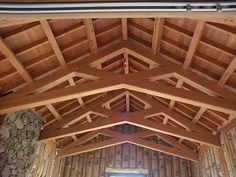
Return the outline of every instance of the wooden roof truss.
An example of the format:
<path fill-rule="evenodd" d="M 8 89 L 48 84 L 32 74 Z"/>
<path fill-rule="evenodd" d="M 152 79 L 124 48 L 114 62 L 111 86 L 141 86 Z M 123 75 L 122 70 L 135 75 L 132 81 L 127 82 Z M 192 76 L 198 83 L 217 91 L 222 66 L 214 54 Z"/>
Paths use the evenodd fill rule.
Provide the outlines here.
<path fill-rule="evenodd" d="M 40 114 L 44 123 L 40 138 L 40 140 L 55 140 L 59 148 L 59 156 L 62 157 L 77 154 L 124 143 L 129 143 L 198 162 L 197 148 L 200 144 L 204 144 L 219 147 L 220 143 L 217 131 L 229 123 L 236 115 L 236 97 L 235 93 L 223 87 L 234 71 L 236 66 L 235 51 L 217 45 L 217 49 L 229 54 L 234 57 L 217 83 L 206 78 L 189 69 L 193 59 L 197 53 L 198 44 L 202 42 L 214 47 L 214 42 L 201 38 L 205 25 L 209 22 L 198 20 L 190 41 L 189 47 L 186 51 L 183 46 L 178 46 L 162 35 L 164 28 L 170 28 L 190 37 L 184 30 L 165 22 L 165 19 L 154 19 L 153 33 L 134 23 L 128 24 L 128 19 L 122 18 L 120 24 L 114 24 L 103 31 L 96 32 L 91 19 L 87 19 L 71 27 L 71 31 L 84 28 L 87 37 L 80 39 L 78 43 L 88 42 L 90 54 L 75 62 L 68 63 L 64 56 L 62 47 L 58 43 L 59 37 L 71 32 L 69 31 L 55 35 L 47 19 L 39 22 L 46 36 L 41 42 L 34 45 L 41 45 L 48 42 L 61 67 L 45 77 L 35 80 L 29 73 L 19 59 L 19 52 L 14 52 L 4 39 L 0 38 L 0 49 L 2 53 L 25 81 L 27 85 L 8 95 L 1 98 L 0 107 L 0 115 L 28 108 L 35 108 L 36 112 Z M 186 56 L 182 67 L 171 61 L 161 50 L 161 43 L 170 42 L 175 47 L 185 51 Z M 98 36 L 117 27 L 121 28 L 122 34 L 122 40 L 100 48 L 97 40 Z M 129 36 L 128 28 L 148 33 L 153 36 L 150 49 L 140 44 L 145 42 L 140 39 L 135 39 L 135 36 Z M 125 134 L 112 130 L 113 126 L 127 124 L 142 128 L 142 130 L 134 134 Z M 169 146 L 153 143 L 144 139 L 153 135 L 158 137 L 170 145 Z M 110 137 L 103 141 L 92 144 L 85 144 L 91 139 L 99 135 Z M 29 30 L 38 25 L 37 21 L 26 25 Z M 211 126 L 208 122 L 214 122 L 216 127 Z M 29 50 L 35 46 L 25 49 Z M 73 45 L 78 45 L 76 41 Z"/>

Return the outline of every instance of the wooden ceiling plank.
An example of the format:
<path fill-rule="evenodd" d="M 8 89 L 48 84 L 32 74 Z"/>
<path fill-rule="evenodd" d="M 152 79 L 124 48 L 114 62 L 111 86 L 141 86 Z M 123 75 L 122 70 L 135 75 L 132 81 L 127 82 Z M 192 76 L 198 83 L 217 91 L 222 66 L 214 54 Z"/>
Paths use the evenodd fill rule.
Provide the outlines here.
<path fill-rule="evenodd" d="M 236 56 L 234 56 L 234 57 L 229 65 L 221 77 L 217 84 L 219 87 L 223 87 L 235 70 L 236 68 Z"/>
<path fill-rule="evenodd" d="M 91 52 L 95 53 L 96 51 L 97 53 L 98 48 L 97 44 L 96 37 L 93 25 L 93 23 L 92 19 L 84 19 L 83 21 L 85 25 L 86 29 L 87 37 L 89 40 L 89 45 Z"/>
<path fill-rule="evenodd" d="M 216 41 L 211 40 L 207 38 L 202 37 L 200 41 L 198 42 L 204 45 L 208 46 L 213 49 L 217 50 L 217 51 L 225 53 L 229 55 L 234 56 L 236 53 L 233 49 L 216 42 Z M 192 32 L 184 29 L 180 27 L 173 24 L 168 23 L 168 25 L 166 22 L 164 27 L 177 32 L 183 35 L 187 38 L 189 38 L 189 40 L 191 40 Z"/>
<path fill-rule="evenodd" d="M 161 43 L 163 30 L 164 20 L 166 19 L 162 18 L 155 18 L 154 21 L 154 27 L 152 41 L 152 51 L 153 53 L 158 55 L 161 47 Z"/>
<path fill-rule="evenodd" d="M 58 61 L 59 59 L 59 62 L 63 69 L 66 69 L 67 65 L 63 55 L 57 42 L 55 37 L 47 20 L 44 20 L 40 21 L 42 27 L 50 43 L 52 48 L 55 53 L 55 56 L 56 54 Z"/>
<path fill-rule="evenodd" d="M 128 27 L 127 29 L 128 23 L 127 18 L 123 18 L 121 19 L 122 25 L 122 36 L 123 40 L 127 40 L 128 38 Z"/>
<path fill-rule="evenodd" d="M 98 38 L 106 34 L 107 33 L 111 33 L 113 31 L 121 28 L 121 26 L 120 22 L 117 22 L 115 23 L 103 28 L 103 29 L 97 31 L 96 33 L 96 37 Z"/>
<path fill-rule="evenodd" d="M 186 70 L 189 68 L 193 59 L 193 57 L 197 49 L 197 47 L 203 33 L 205 25 L 205 21 L 199 20 L 198 21 L 194 31 L 193 37 L 192 37 L 190 45 L 186 56 L 185 59 L 183 66 L 183 69 Z"/>
<path fill-rule="evenodd" d="M 20 61 L 15 55 L 15 54 L 12 50 L 1 37 L 0 40 L 0 48 L 1 52 L 5 55 L 8 60 L 17 71 L 22 77 L 26 82 L 28 85 L 32 86 L 34 81 L 33 80 L 32 78 L 24 67 L 22 63 Z"/>

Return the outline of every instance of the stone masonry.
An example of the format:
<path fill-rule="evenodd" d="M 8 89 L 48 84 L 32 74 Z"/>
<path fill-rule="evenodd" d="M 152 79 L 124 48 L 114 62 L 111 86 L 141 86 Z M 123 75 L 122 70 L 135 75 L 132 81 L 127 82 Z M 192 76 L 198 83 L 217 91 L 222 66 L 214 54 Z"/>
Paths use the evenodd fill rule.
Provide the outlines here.
<path fill-rule="evenodd" d="M 36 147 L 36 143 L 39 137 L 41 126 L 41 122 L 39 118 L 32 110 L 28 109 L 28 110 L 19 111 L 14 113 L 10 113 L 5 116 L 3 124 L 0 128 L 0 177 L 26 177 L 29 175 L 34 159 L 34 154 Z"/>

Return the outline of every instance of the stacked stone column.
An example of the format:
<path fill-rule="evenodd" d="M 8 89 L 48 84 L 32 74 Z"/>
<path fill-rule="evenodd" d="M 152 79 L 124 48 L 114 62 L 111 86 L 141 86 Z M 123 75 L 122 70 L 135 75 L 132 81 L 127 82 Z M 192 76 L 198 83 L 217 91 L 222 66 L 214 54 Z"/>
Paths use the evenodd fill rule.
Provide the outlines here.
<path fill-rule="evenodd" d="M 39 118 L 32 110 L 28 109 L 29 110 L 25 110 L 7 114 L 4 119 L 3 123 L 0 127 L 0 177 L 25 177 L 29 176 L 30 171 L 35 157 L 36 144 L 39 137 L 41 126 L 41 122 Z"/>

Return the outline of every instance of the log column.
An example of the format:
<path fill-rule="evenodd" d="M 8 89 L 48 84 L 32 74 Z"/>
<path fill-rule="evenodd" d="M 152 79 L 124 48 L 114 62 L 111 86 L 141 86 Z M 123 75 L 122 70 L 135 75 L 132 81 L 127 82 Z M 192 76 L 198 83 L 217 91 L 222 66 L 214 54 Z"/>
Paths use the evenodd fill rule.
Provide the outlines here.
<path fill-rule="evenodd" d="M 41 122 L 38 116 L 32 110 L 28 109 L 29 110 L 25 110 L 7 114 L 4 119 L 3 123 L 0 128 L 0 176 L 5 177 L 15 177 L 13 176 L 22 177 L 26 177 L 30 172 L 35 156 L 36 145 L 40 134 Z"/>

